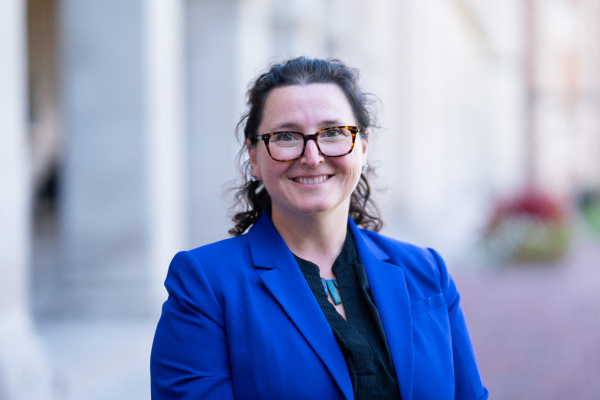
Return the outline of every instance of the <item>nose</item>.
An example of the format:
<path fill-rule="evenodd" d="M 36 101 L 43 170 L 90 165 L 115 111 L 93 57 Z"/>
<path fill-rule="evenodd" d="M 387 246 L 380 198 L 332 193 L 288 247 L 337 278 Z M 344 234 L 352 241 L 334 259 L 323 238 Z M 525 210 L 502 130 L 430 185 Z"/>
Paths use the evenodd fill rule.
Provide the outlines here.
<path fill-rule="evenodd" d="M 316 144 L 314 140 L 308 140 L 306 144 L 306 149 L 305 147 L 304 153 L 300 160 L 301 163 L 306 164 L 310 166 L 316 166 L 324 161 L 324 156 L 320 155 Z"/>

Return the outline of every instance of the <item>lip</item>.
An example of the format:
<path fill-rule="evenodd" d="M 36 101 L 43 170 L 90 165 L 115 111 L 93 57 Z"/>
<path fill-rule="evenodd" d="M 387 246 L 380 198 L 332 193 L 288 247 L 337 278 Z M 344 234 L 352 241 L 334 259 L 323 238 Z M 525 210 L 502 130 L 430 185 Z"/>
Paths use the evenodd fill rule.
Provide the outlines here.
<path fill-rule="evenodd" d="M 327 174 L 318 174 L 320 175 L 303 176 L 299 176 L 291 178 L 289 179 L 291 180 L 295 183 L 305 185 L 317 185 L 322 183 L 330 179 L 333 175 Z"/>

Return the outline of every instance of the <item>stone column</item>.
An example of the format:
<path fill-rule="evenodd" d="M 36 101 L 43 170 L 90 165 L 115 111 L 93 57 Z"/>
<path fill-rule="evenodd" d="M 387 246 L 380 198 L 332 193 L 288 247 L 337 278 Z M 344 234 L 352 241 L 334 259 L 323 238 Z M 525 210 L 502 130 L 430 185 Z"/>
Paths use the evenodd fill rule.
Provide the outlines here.
<path fill-rule="evenodd" d="M 327 0 L 284 0 L 273 2 L 272 13 L 273 49 L 278 61 L 295 56 L 303 56 L 323 58 L 331 55 L 328 40 L 329 26 L 330 22 L 327 17 Z"/>
<path fill-rule="evenodd" d="M 545 191 L 566 202 L 571 201 L 573 194 L 581 183 L 580 172 L 586 160 L 589 166 L 598 166 L 597 156 L 594 152 L 594 139 L 585 132 L 594 121 L 586 113 L 590 108 L 597 110 L 598 106 L 597 93 L 594 93 L 598 72 L 594 60 L 597 55 L 597 7 L 587 2 L 576 3 L 565 1 L 546 2 L 537 0 L 531 0 L 533 13 L 536 23 L 532 26 L 535 49 L 533 64 L 534 76 L 531 81 L 534 100 L 530 109 L 533 127 L 531 133 L 534 137 L 536 183 Z M 592 39 L 591 44 L 585 43 L 586 39 Z M 591 67 L 593 74 L 587 72 Z"/>
<path fill-rule="evenodd" d="M 185 138 L 186 93 L 184 88 L 185 78 L 185 35 L 184 0 L 145 0 L 146 80 L 146 128 L 148 136 L 147 175 L 148 179 L 149 225 L 149 251 L 151 284 L 157 294 L 156 300 L 166 300 L 166 292 L 163 285 L 169 263 L 176 252 L 187 249 L 187 192 Z"/>
<path fill-rule="evenodd" d="M 476 245 L 486 212 L 489 174 L 489 115 L 487 90 L 489 86 L 487 40 L 480 11 L 470 2 L 457 0 L 448 2 L 442 1 L 420 2 L 416 0 L 408 0 L 401 22 L 407 26 L 402 44 L 406 61 L 406 74 L 403 78 L 404 97 L 403 106 L 408 136 L 402 146 L 407 146 L 409 174 L 404 196 L 409 207 L 404 217 L 415 225 L 410 232 L 418 243 L 435 247 L 449 260 L 472 253 L 472 246 Z"/>
<path fill-rule="evenodd" d="M 184 26 L 180 1 L 162 1 L 110 0 L 99 2 L 64 0 L 59 8 L 61 55 L 61 93 L 65 146 L 61 177 L 60 211 L 63 253 L 63 262 L 54 309 L 59 314 L 125 316 L 157 315 L 160 311 L 158 304 L 166 295 L 162 286 L 170 259 L 177 250 L 186 248 L 185 215 L 184 138 L 183 37 Z"/>
<path fill-rule="evenodd" d="M 30 190 L 31 184 L 27 136 L 26 63 L 25 2 L 20 0 L 7 0 L 0 3 L 0 62 L 2 69 L 0 76 L 0 107 L 2 114 L 0 121 L 0 220 L 0 307 L 0 399 L 52 399 L 50 372 L 46 364 L 43 350 L 34 331 L 30 312 L 29 273 L 30 233 L 31 214 L 30 205 L 31 195 Z"/>
<path fill-rule="evenodd" d="M 488 107 L 490 111 L 490 123 L 487 129 L 490 135 L 488 145 L 489 151 L 488 170 L 490 194 L 503 197 L 512 195 L 520 191 L 527 183 L 527 163 L 526 120 L 523 115 L 527 105 L 527 89 L 523 59 L 525 52 L 525 20 L 523 16 L 526 4 L 520 0 L 501 0 L 492 2 L 481 8 L 484 19 L 489 45 L 490 59 L 489 66 Z M 490 198 L 490 204 L 497 199 Z"/>
<path fill-rule="evenodd" d="M 240 146 L 234 136 L 234 131 L 241 106 L 240 92 L 237 86 L 239 77 L 238 62 L 238 0 L 192 0 L 187 3 L 187 68 L 188 108 L 188 143 L 190 200 L 189 205 L 190 218 L 191 246 L 196 247 L 226 238 L 232 225 L 227 215 L 229 204 L 226 200 L 228 182 L 238 177 L 235 158 Z"/>
<path fill-rule="evenodd" d="M 248 84 L 251 80 L 256 78 L 258 74 L 266 70 L 270 62 L 279 61 L 273 59 L 274 45 L 272 31 L 272 20 L 274 0 L 240 0 L 237 13 L 238 17 L 236 44 L 236 50 L 237 78 L 235 99 L 236 103 L 236 114 L 241 115 L 245 107 L 245 96 Z"/>
<path fill-rule="evenodd" d="M 60 273 L 55 308 L 56 313 L 83 315 L 148 312 L 148 242 L 149 238 L 146 169 L 146 152 L 143 59 L 144 51 L 142 8 L 139 2 L 131 0 L 111 0 L 100 2 L 83 2 L 75 0 L 67 0 L 60 3 L 58 12 L 61 74 L 61 99 L 63 111 L 64 157 L 61 172 L 60 217 L 61 221 L 63 265 Z"/>
<path fill-rule="evenodd" d="M 578 12 L 583 33 L 578 35 L 578 57 L 580 57 L 578 87 L 573 97 L 577 97 L 577 111 L 576 136 L 574 140 L 574 166 L 577 182 L 578 189 L 596 189 L 600 184 L 600 115 L 598 111 L 598 101 L 600 94 L 600 50 L 597 44 L 600 37 L 600 0 L 587 0 L 580 3 Z"/>

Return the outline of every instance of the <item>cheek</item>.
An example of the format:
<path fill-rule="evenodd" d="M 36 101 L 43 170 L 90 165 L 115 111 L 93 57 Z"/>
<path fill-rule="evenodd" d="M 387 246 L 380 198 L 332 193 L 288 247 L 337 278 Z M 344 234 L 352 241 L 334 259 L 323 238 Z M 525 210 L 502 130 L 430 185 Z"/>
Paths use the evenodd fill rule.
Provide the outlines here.
<path fill-rule="evenodd" d="M 346 169 L 347 167 L 347 169 L 352 171 L 353 174 L 360 174 L 363 165 L 365 160 L 363 154 L 359 151 L 355 152 L 357 153 L 351 153 L 346 161 L 347 161 Z M 363 150 L 360 147 L 359 150 Z"/>
<path fill-rule="evenodd" d="M 358 154 L 354 157 L 345 159 L 341 158 L 337 166 L 340 170 L 344 171 L 345 181 L 349 184 L 355 185 L 359 182 L 362 167 L 360 154 Z M 343 157 L 345 158 L 349 156 Z"/>
<path fill-rule="evenodd" d="M 263 180 L 270 172 L 272 168 L 269 165 L 271 161 L 270 157 L 264 148 L 258 147 L 254 149 L 254 164 L 256 175 L 258 179 Z"/>
<path fill-rule="evenodd" d="M 258 168 L 261 175 L 261 179 L 265 185 L 268 191 L 270 191 L 271 187 L 276 184 L 283 177 L 288 164 L 273 161 L 267 154 L 265 159 L 264 156 L 258 160 Z"/>

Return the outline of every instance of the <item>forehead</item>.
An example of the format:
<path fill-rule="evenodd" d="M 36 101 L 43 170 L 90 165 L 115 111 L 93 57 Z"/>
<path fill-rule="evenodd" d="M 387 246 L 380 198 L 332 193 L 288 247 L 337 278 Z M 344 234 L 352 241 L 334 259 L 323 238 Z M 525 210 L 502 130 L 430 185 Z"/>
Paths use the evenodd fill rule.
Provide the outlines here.
<path fill-rule="evenodd" d="M 343 91 L 336 84 L 311 84 L 302 86 L 298 85 L 275 88 L 268 96 L 265 102 L 261 127 L 267 130 L 283 127 L 298 128 L 309 127 L 313 128 L 322 127 L 331 123 L 347 125 L 355 125 L 355 119 L 350 105 Z"/>

